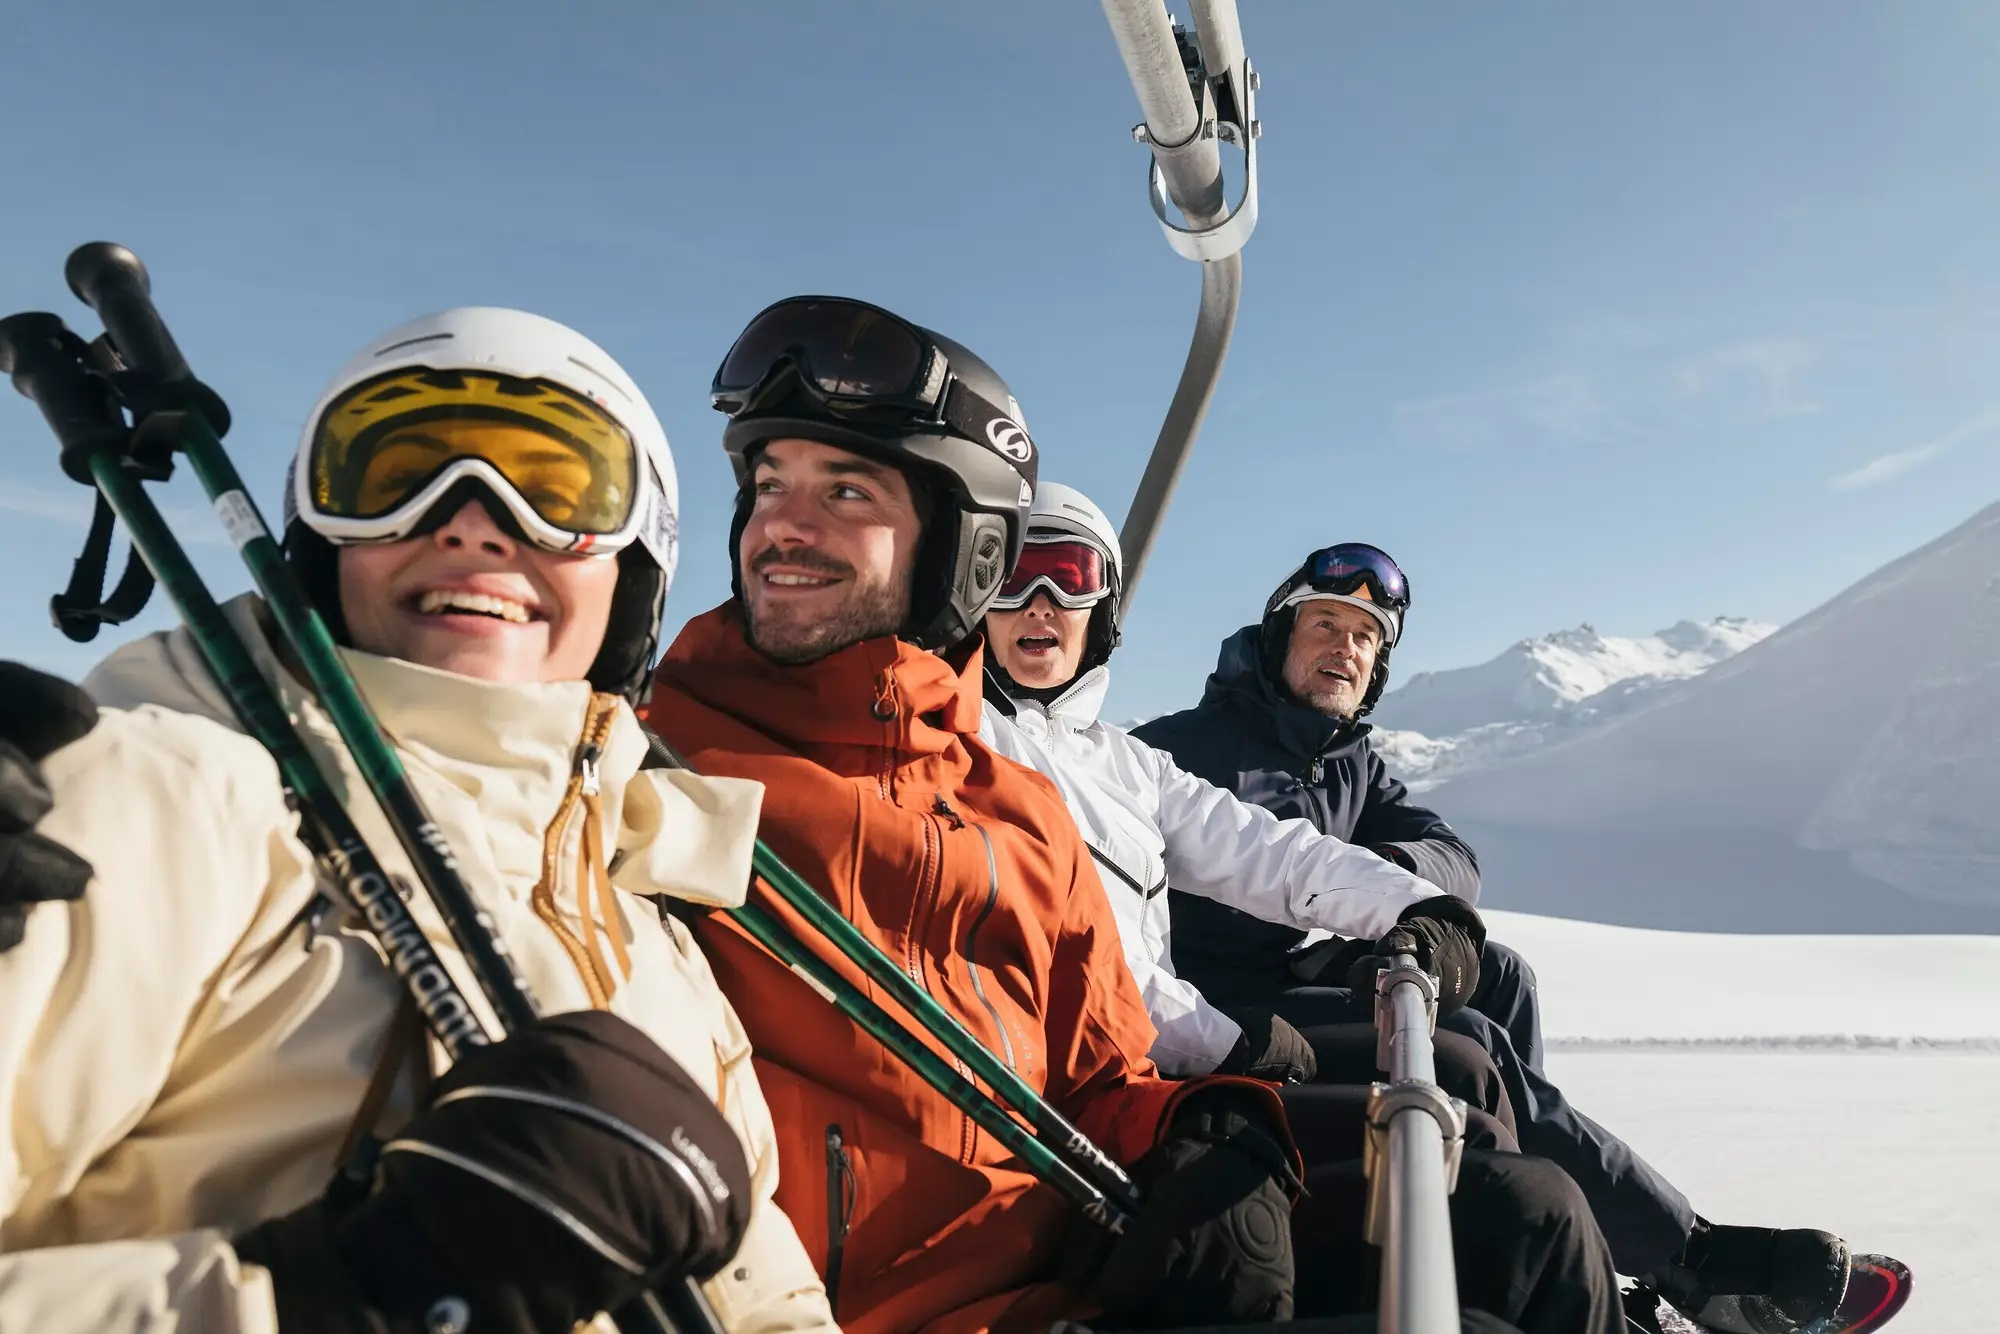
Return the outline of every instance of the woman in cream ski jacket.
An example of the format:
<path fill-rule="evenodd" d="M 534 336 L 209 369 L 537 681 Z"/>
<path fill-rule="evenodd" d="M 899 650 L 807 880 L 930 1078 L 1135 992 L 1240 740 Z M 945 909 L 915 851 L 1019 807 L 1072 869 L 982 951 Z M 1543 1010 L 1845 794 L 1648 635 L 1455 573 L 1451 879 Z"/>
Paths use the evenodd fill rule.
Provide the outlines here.
<path fill-rule="evenodd" d="M 216 1334 L 271 1334 L 284 1303 L 272 1270 L 240 1259 L 231 1239 L 318 1198 L 363 1131 L 388 1136 L 412 1116 L 428 1073 L 442 1065 L 371 934 L 302 844 L 273 760 L 239 728 L 185 629 L 118 649 L 85 683 L 103 709 L 93 730 L 43 762 L 54 804 L 38 831 L 92 862 L 96 872 L 79 902 L 36 909 L 21 944 L 0 956 L 0 1331 L 54 1333 L 173 1328 Z M 672 547 L 646 543 L 653 562 L 623 560 L 615 578 L 645 584 L 615 608 L 590 679 L 506 683 L 348 649 L 348 664 L 543 1014 L 609 1009 L 656 1043 L 722 1112 L 750 1167 L 751 1203 L 741 1247 L 702 1287 L 728 1334 L 834 1328 L 819 1279 L 786 1217 L 773 1205 L 777 1152 L 744 1032 L 687 930 L 649 901 L 659 895 L 726 907 L 743 899 L 761 799 L 759 784 L 639 768 L 647 747 L 620 680 L 599 679 L 614 650 L 627 654 L 618 672 L 643 677 L 671 567 Z M 462 311 L 436 317 L 419 353 L 434 366 L 454 355 L 536 385 L 582 366 L 605 378 L 625 417 L 606 438 L 636 441 L 650 478 L 638 504 L 670 535 L 673 475 L 656 419 L 608 356 L 563 327 L 515 312 Z M 247 594 L 226 606 L 390 876 L 417 880 L 326 715 L 275 658 L 262 602 Z M 484 490 L 433 532 L 401 543 L 514 550 L 488 516 L 521 502 L 498 467 L 460 455 Z M 407 905 L 491 1033 L 499 1031 L 442 923 L 420 891 Z M 409 329 L 385 337 L 335 388 L 394 371 Z M 294 524 L 292 558 L 313 588 L 308 551 L 334 556 Z M 341 634 L 339 598 L 315 597 Z"/>
<path fill-rule="evenodd" d="M 987 693 L 981 738 L 1002 754 L 1038 770 L 1055 782 L 1101 869 L 1115 909 L 1126 956 L 1160 1035 L 1151 1053 L 1164 1072 L 1184 1077 L 1216 1071 L 1244 1036 L 1241 1026 L 1173 972 L 1166 886 L 1216 899 L 1255 915 L 1371 941 L 1386 933 L 1410 905 L 1443 893 L 1437 887 L 1365 849 L 1322 835 L 1306 821 L 1283 821 L 1176 767 L 1169 757 L 1098 717 L 1109 683 L 1119 557 L 1115 532 L 1097 507 L 1073 488 L 1045 481 L 1037 488 L 1026 552 L 986 622 L 992 661 L 1073 655 L 1084 669 L 1047 689 L 1026 688 L 1011 679 Z M 1052 615 L 1027 622 L 1038 596 L 1044 608 L 1093 609 L 1084 639 L 1066 644 Z"/>

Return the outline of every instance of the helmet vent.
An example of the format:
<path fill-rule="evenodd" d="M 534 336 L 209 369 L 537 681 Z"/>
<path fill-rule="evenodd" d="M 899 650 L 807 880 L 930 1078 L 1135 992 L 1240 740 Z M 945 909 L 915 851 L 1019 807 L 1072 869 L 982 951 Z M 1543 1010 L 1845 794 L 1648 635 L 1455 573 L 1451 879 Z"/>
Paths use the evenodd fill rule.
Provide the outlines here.
<path fill-rule="evenodd" d="M 612 378 L 596 367 L 571 354 L 567 359 L 570 363 L 591 374 L 603 383 L 605 387 L 629 403 L 631 398 Z"/>
<path fill-rule="evenodd" d="M 388 345 L 375 353 L 376 358 L 386 356 L 401 350 L 433 342 L 444 342 L 453 340 L 456 336 L 452 331 L 443 331 L 429 334 Z"/>

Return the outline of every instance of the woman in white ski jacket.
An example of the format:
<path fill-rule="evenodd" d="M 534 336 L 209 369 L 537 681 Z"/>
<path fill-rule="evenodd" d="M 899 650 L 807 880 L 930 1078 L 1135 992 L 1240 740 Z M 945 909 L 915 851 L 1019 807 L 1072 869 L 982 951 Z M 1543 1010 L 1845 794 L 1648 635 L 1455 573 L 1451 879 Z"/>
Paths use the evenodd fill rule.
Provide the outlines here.
<path fill-rule="evenodd" d="M 749 1168 L 740 1243 L 702 1288 L 729 1334 L 834 1328 L 819 1278 L 773 1195 L 778 1156 L 744 1032 L 687 930 L 652 901 L 658 896 L 727 907 L 743 899 L 761 799 L 759 784 L 640 768 L 647 744 L 624 692 L 647 668 L 673 563 L 674 477 L 663 433 L 634 385 L 601 350 L 562 326 L 517 312 L 461 309 L 388 334 L 336 381 L 307 425 L 290 553 L 340 634 L 362 622 L 412 655 L 345 651 L 349 666 L 544 1015 L 608 1010 L 650 1039 L 734 1135 L 711 1159 Z M 382 1314 L 375 1290 L 353 1315 L 330 1308 L 313 1248 L 318 1221 L 295 1227 L 365 1136 L 393 1137 L 425 1103 L 429 1074 L 443 1065 L 359 914 L 302 843 L 273 761 L 239 726 L 188 632 L 176 629 L 117 650 L 86 682 L 103 709 L 93 729 L 42 763 L 54 804 L 37 832 L 89 860 L 95 873 L 79 901 L 34 908 L 20 943 L 0 958 L 0 1331 L 176 1330 L 218 1331 L 452 1329 L 449 1305 Z M 625 552 L 590 578 L 617 584 L 600 634 L 547 570 L 586 558 L 548 552 L 546 492 L 519 492 L 528 453 L 476 452 L 484 435 L 451 415 L 498 383 L 520 439 L 547 425 L 524 385 L 573 418 L 596 403 L 634 481 Z M 432 409 L 424 440 L 451 445 L 406 511 L 422 522 L 376 535 L 375 568 L 416 553 L 372 590 L 350 586 L 324 530 L 339 531 L 338 486 L 305 492 L 385 437 L 329 438 L 334 409 L 394 433 L 391 411 L 348 392 L 388 384 Z M 387 870 L 415 885 L 415 876 L 324 712 L 277 659 L 262 601 L 247 594 L 226 607 Z M 535 1269 L 496 1192 L 490 1232 L 438 1244 L 463 1275 L 485 1250 L 500 1264 Z M 485 1001 L 424 893 L 406 905 L 493 1034 Z M 525 679 L 480 679 L 474 659 L 524 649 L 589 666 Z M 387 1270 L 420 1266 L 421 1226 L 411 1247 L 361 1239 Z M 566 1294 L 535 1291 L 516 1311 L 560 1309 Z M 396 580 L 437 568 L 428 591 Z M 471 1275 L 497 1292 L 518 1275 Z M 540 1322 L 475 1320 L 478 1330 Z M 253 1228 L 255 1264 L 238 1253 Z"/>
<path fill-rule="evenodd" d="M 1215 899 L 1255 915 L 1370 941 L 1387 934 L 1413 905 L 1442 896 L 1442 890 L 1373 852 L 1321 834 L 1306 821 L 1283 821 L 1176 767 L 1168 756 L 1098 717 L 1109 683 L 1108 657 L 1116 642 L 1115 613 L 1120 557 L 1115 531 L 1095 504 L 1071 487 L 1045 482 L 1037 486 L 1026 549 L 987 623 L 989 659 L 1004 671 L 1006 661 L 1049 661 L 1076 654 L 1080 673 L 1053 672 L 1058 684 L 1038 689 L 1008 678 L 987 693 L 981 736 L 996 750 L 1054 780 L 1107 881 L 1128 959 L 1159 1034 L 1151 1055 L 1166 1073 L 1183 1076 L 1214 1072 L 1245 1042 L 1244 1028 L 1173 972 L 1167 886 Z M 1064 644 L 1056 613 L 1092 610 L 1084 642 Z"/>

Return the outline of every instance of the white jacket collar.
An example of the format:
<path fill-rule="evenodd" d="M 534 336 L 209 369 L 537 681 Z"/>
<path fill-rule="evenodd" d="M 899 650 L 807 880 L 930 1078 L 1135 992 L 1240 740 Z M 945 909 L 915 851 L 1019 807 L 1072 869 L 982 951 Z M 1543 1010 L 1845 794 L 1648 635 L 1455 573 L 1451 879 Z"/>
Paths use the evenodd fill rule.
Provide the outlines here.
<path fill-rule="evenodd" d="M 1078 676 L 1064 692 L 1045 704 L 1036 700 L 1010 697 L 1019 713 L 1042 713 L 1052 725 L 1057 723 L 1076 731 L 1084 730 L 1098 721 L 1110 685 L 1109 664 L 1102 664 Z"/>

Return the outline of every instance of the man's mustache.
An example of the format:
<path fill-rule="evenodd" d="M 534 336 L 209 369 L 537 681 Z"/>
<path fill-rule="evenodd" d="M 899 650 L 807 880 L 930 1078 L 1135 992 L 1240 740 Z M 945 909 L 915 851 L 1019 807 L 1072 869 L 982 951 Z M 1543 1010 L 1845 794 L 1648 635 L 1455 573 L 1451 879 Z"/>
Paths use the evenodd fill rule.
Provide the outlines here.
<path fill-rule="evenodd" d="M 751 574 L 758 574 L 773 565 L 781 563 L 795 568 L 838 577 L 852 577 L 856 571 L 850 564 L 831 555 L 812 548 L 801 547 L 786 553 L 773 545 L 761 550 L 748 561 L 748 568 Z"/>

